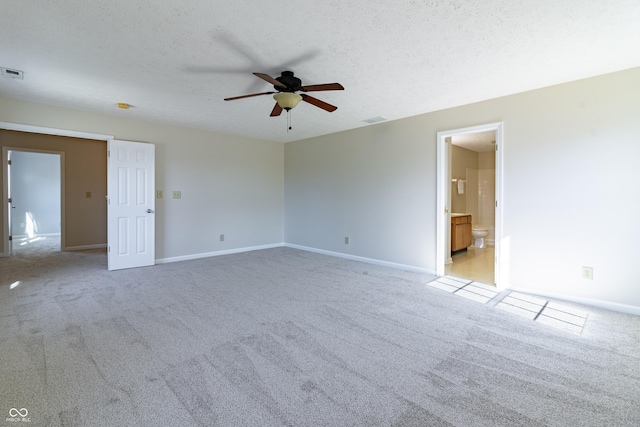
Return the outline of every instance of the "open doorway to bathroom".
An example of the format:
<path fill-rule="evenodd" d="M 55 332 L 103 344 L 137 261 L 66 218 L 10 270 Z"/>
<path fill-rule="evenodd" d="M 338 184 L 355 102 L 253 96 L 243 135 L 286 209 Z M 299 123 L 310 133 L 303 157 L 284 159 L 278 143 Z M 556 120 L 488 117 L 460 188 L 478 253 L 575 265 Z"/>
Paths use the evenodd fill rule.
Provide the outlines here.
<path fill-rule="evenodd" d="M 438 133 L 438 233 L 437 272 L 439 276 L 447 275 L 479 282 L 500 287 L 501 282 L 500 277 L 501 195 L 502 158 L 500 149 L 502 145 L 502 123 L 492 124 L 448 131 Z"/>
<path fill-rule="evenodd" d="M 494 264 L 495 254 L 495 139 L 495 130 L 456 135 L 450 138 L 451 176 L 451 200 L 450 209 L 452 221 L 451 238 L 451 256 L 445 267 L 446 274 L 491 285 L 495 284 Z"/>

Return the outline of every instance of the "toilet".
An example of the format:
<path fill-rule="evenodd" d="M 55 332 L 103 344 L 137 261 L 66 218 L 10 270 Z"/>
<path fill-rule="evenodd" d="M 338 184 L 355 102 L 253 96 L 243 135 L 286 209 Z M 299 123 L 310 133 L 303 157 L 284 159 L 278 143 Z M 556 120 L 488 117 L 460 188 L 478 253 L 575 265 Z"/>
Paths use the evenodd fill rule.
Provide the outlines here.
<path fill-rule="evenodd" d="M 489 234 L 489 229 L 481 226 L 472 226 L 472 233 L 473 243 L 472 247 L 479 248 L 486 248 L 484 239 Z"/>

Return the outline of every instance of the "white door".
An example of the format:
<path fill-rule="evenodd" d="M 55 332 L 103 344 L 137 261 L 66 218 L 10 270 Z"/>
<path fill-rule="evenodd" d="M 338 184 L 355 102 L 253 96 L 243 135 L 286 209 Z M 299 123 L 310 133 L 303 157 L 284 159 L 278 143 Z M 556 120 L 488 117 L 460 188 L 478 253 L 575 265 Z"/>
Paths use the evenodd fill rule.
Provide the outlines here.
<path fill-rule="evenodd" d="M 109 140 L 108 145 L 108 181 L 107 185 L 108 213 L 108 269 L 112 270 L 155 265 L 155 148 L 154 144 L 115 140 Z"/>

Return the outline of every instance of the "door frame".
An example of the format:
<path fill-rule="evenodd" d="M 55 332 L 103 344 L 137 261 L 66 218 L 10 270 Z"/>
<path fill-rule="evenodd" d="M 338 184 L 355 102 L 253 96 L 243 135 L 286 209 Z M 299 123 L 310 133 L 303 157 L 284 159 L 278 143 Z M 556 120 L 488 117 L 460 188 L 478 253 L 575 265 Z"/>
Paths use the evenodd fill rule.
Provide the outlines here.
<path fill-rule="evenodd" d="M 47 150 L 24 147 L 18 147 L 2 146 L 2 178 L 3 186 L 2 190 L 3 198 L 3 216 L 4 220 L 3 228 L 5 237 L 3 250 L 0 256 L 4 254 L 8 256 L 12 255 L 12 242 L 8 241 L 12 233 L 9 222 L 10 214 L 8 207 L 9 188 L 8 169 L 9 152 L 19 152 L 36 153 L 58 155 L 60 166 L 60 222 L 60 239 L 61 237 L 60 248 L 61 251 L 66 248 L 65 233 L 65 152 L 61 151 Z"/>
<path fill-rule="evenodd" d="M 495 282 L 498 289 L 503 289 L 507 287 L 504 259 L 501 253 L 503 237 L 503 201 L 504 151 L 503 122 L 496 122 L 487 124 L 437 132 L 437 199 L 436 206 L 437 210 L 436 257 L 436 272 L 438 276 L 444 276 L 447 259 L 447 251 L 450 246 L 450 218 L 451 195 L 450 191 L 451 173 L 451 144 L 446 140 L 457 135 L 490 131 L 496 131 L 496 145 L 495 162 L 496 166 L 495 189 L 496 206 L 495 217 L 495 248 L 494 271 Z"/>
<path fill-rule="evenodd" d="M 115 138 L 115 136 L 69 130 L 29 125 L 4 122 L 0 122 L 0 129 L 33 133 L 72 137 L 86 139 L 101 140 L 108 141 Z M 2 205 L 3 213 L 3 228 L 4 232 L 3 241 L 1 245 L 2 250 L 0 256 L 9 256 L 8 210 L 7 165 L 5 159 L 5 148 L 9 151 L 38 151 L 34 149 L 16 148 L 3 147 L 2 154 L 3 163 L 2 168 L 3 179 L 2 190 L 3 201 Z M 61 249 L 64 250 L 65 246 L 64 217 L 64 189 L 61 198 Z M 64 188 L 64 163 L 61 166 L 61 188 Z"/>

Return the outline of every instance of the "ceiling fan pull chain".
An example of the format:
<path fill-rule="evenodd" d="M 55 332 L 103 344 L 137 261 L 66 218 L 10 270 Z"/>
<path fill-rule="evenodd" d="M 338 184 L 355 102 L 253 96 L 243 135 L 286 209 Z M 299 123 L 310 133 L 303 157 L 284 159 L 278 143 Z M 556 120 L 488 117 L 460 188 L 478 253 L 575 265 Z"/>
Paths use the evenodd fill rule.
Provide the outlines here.
<path fill-rule="evenodd" d="M 291 124 L 291 110 L 290 108 L 287 112 L 287 132 L 292 129 Z"/>

